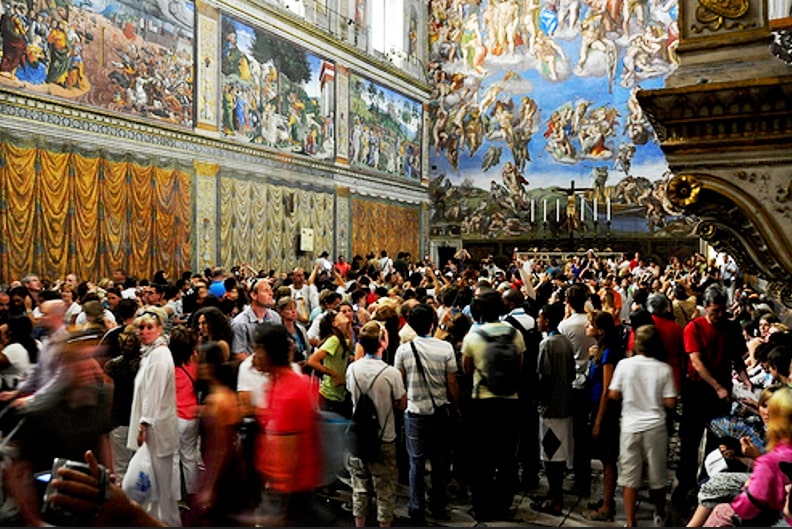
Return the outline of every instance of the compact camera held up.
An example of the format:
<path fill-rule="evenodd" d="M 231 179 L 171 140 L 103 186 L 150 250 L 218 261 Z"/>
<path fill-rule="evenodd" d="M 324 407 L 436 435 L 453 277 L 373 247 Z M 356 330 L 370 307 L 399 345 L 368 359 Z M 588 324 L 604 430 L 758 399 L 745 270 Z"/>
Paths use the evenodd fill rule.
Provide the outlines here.
<path fill-rule="evenodd" d="M 53 478 L 64 479 L 58 475 L 58 469 L 67 468 L 91 475 L 91 471 L 88 464 L 63 458 L 55 458 L 51 472 L 43 472 L 36 474 L 36 483 L 47 484 L 43 495 L 42 518 L 48 523 L 58 526 L 85 526 L 92 525 L 92 520 L 83 515 L 76 514 L 52 502 L 50 497 L 57 492 L 52 484 Z M 109 484 L 110 480 L 107 470 L 103 465 L 98 465 L 99 471 L 99 487 L 101 499 L 106 501 L 110 496 Z"/>

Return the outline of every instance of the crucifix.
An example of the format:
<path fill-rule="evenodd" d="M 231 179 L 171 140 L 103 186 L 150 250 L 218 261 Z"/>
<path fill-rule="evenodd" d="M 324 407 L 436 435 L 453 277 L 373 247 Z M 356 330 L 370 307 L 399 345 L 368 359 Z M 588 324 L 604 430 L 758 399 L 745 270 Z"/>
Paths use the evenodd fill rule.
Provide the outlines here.
<path fill-rule="evenodd" d="M 563 219 L 560 218 L 560 212 L 557 212 L 558 229 L 565 228 L 569 233 L 571 239 L 574 231 L 585 231 L 586 203 L 585 196 L 583 192 L 592 190 L 592 188 L 576 188 L 573 179 L 569 188 L 553 187 L 554 191 L 558 191 L 566 193 L 567 197 L 566 212 Z M 578 195 L 580 198 L 580 207 L 578 215 Z M 594 218 L 595 222 L 598 219 Z"/>

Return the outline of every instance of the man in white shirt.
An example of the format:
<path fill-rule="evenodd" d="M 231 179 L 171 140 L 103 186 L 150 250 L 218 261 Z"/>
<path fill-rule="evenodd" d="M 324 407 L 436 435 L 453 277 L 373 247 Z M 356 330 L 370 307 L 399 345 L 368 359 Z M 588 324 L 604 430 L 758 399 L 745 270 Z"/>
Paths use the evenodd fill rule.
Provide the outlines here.
<path fill-rule="evenodd" d="M 433 308 L 425 304 L 419 304 L 411 310 L 409 322 L 418 336 L 410 343 L 401 345 L 396 352 L 394 366 L 401 371 L 407 391 L 407 411 L 405 415 L 405 429 L 410 465 L 409 479 L 410 495 L 408 510 L 412 524 L 425 526 L 425 465 L 427 457 L 432 463 L 430 509 L 435 518 L 444 518 L 447 504 L 447 490 L 450 461 L 450 438 L 449 425 L 437 411 L 448 404 L 450 395 L 453 407 L 458 410 L 457 364 L 453 348 L 450 343 L 432 337 L 431 333 L 437 324 L 437 315 Z"/>
<path fill-rule="evenodd" d="M 377 519 L 380 524 L 390 524 L 393 519 L 398 479 L 398 471 L 396 463 L 396 435 L 394 409 L 404 409 L 408 401 L 401 374 L 397 369 L 385 363 L 381 358 L 382 352 L 388 345 L 388 334 L 379 322 L 371 321 L 362 327 L 359 334 L 359 341 L 365 353 L 364 357 L 350 365 L 346 373 L 346 385 L 351 395 L 353 408 L 357 406 L 362 394 L 367 393 L 376 407 L 379 424 L 380 448 L 380 456 L 376 460 L 368 461 L 355 457 L 351 458 L 350 464 L 353 488 L 353 512 L 356 526 L 364 526 L 371 496 L 376 495 Z"/>
<path fill-rule="evenodd" d="M 584 286 L 577 284 L 567 288 L 565 292 L 565 299 L 568 315 L 558 326 L 558 331 L 565 336 L 572 342 L 575 352 L 576 376 L 572 385 L 573 389 L 574 417 L 573 415 L 574 449 L 573 465 L 575 474 L 574 492 L 580 496 L 586 497 L 590 496 L 591 482 L 591 454 L 590 449 L 591 443 L 586 440 L 590 438 L 591 431 L 588 422 L 588 415 L 590 407 L 590 397 L 586 388 L 589 360 L 589 348 L 596 343 L 594 338 L 586 335 L 586 326 L 588 319 L 585 310 L 585 304 L 588 298 L 588 291 Z"/>
<path fill-rule="evenodd" d="M 656 358 L 664 353 L 664 345 L 656 327 L 652 325 L 638 327 L 635 333 L 634 355 L 621 361 L 616 367 L 609 389 L 609 398 L 622 401 L 618 484 L 624 488 L 624 502 L 627 521 L 626 526 L 636 526 L 637 492 L 641 485 L 644 462 L 648 463 L 648 473 L 650 494 L 655 506 L 655 522 L 660 526 L 664 526 L 666 496 L 668 432 L 666 426 L 666 410 L 674 409 L 677 393 L 671 367 Z"/>

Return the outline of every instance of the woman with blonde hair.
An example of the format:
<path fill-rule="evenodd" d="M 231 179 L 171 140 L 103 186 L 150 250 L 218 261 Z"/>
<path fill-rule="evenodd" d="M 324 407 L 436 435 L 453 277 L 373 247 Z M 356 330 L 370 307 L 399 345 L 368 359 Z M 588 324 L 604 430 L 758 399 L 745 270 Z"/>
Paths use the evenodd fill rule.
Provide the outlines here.
<path fill-rule="evenodd" d="M 159 492 L 159 496 L 143 506 L 147 511 L 169 526 L 182 526 L 178 504 L 180 494 L 178 421 L 176 405 L 175 368 L 173 359 L 164 330 L 164 324 L 167 320 L 167 314 L 162 308 L 146 306 L 134 322 L 141 342 L 141 361 L 135 379 L 127 447 L 134 451 L 146 443 L 151 454 L 153 470 Z"/>
<path fill-rule="evenodd" d="M 773 525 L 782 515 L 786 497 L 785 485 L 788 479 L 779 467 L 779 463 L 792 461 L 792 388 L 782 387 L 773 394 L 768 403 L 768 423 L 767 430 L 768 452 L 756 459 L 753 472 L 742 492 L 730 503 L 723 503 L 716 506 L 703 525 L 709 527 L 724 527 L 737 525 L 768 526 Z"/>

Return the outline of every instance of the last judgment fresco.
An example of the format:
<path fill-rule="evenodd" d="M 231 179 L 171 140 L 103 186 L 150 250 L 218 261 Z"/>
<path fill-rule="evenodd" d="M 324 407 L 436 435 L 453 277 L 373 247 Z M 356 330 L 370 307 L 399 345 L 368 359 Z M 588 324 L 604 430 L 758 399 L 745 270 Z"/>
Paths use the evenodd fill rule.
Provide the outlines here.
<path fill-rule="evenodd" d="M 193 126 L 193 53 L 194 3 L 182 0 L 27 0 L 23 1 L 3 1 L 0 19 L 0 39 L 2 43 L 2 59 L 0 63 L 0 85 L 63 99 L 111 111 L 187 127 Z"/>
<path fill-rule="evenodd" d="M 586 233 L 606 225 L 608 230 L 680 236 L 690 234 L 690 225 L 665 198 L 664 185 L 670 173 L 653 132 L 636 99 L 638 89 L 662 88 L 664 79 L 678 64 L 677 0 L 429 0 L 429 63 L 434 89 L 430 103 L 430 193 L 433 204 L 433 233 L 487 238 L 536 236 L 540 230 Z"/>

